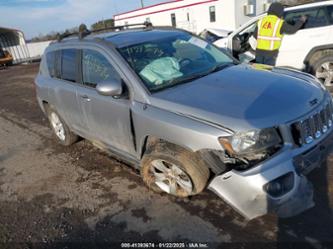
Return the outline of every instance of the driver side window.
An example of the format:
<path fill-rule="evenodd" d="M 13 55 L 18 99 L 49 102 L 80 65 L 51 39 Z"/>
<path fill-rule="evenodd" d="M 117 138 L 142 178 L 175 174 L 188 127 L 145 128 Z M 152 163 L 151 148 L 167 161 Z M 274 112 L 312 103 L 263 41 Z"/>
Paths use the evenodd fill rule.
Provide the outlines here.
<path fill-rule="evenodd" d="M 117 80 L 121 79 L 119 75 L 114 68 L 105 57 L 98 52 L 93 50 L 84 49 L 82 52 L 82 76 L 83 84 L 90 87 L 95 88 L 97 84 L 106 81 Z"/>

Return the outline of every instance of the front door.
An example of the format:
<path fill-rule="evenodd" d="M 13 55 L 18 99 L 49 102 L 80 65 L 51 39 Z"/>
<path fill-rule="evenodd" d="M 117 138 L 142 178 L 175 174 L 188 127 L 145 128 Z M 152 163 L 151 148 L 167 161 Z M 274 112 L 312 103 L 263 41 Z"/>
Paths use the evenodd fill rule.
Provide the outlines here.
<path fill-rule="evenodd" d="M 98 51 L 87 49 L 82 49 L 82 75 L 83 87 L 80 88 L 78 95 L 81 106 L 89 127 L 90 133 L 95 139 L 107 145 L 117 151 L 129 153 L 133 155 L 135 152 L 132 132 L 131 128 L 130 109 L 130 101 L 128 97 L 115 98 L 108 96 L 103 96 L 97 93 L 95 89 L 97 84 L 102 82 L 106 82 L 109 80 L 121 80 L 121 78 L 108 59 Z"/>

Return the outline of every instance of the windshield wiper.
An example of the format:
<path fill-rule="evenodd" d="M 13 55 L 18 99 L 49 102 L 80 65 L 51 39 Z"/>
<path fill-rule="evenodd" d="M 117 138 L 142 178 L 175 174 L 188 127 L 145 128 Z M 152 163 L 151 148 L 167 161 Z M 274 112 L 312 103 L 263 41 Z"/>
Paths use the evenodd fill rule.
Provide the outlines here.
<path fill-rule="evenodd" d="M 181 77 L 170 80 L 167 84 L 162 84 L 158 86 L 154 87 L 149 90 L 153 91 L 156 91 L 169 88 L 179 84 L 187 83 L 192 81 L 196 79 L 198 79 L 207 75 L 206 71 L 203 75 L 203 73 L 193 74 L 186 77 Z"/>
<path fill-rule="evenodd" d="M 190 81 L 192 81 L 196 79 L 201 78 L 210 74 L 224 69 L 230 66 L 235 64 L 233 63 L 221 63 L 206 71 L 191 75 L 190 75 L 187 77 L 176 78 L 170 81 L 170 82 L 172 85 L 180 83 L 186 83 Z"/>

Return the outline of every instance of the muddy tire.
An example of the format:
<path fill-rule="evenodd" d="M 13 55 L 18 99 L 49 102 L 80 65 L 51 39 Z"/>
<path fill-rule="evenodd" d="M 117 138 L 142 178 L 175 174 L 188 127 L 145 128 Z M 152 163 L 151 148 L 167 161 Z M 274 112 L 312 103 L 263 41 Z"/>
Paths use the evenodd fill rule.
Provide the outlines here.
<path fill-rule="evenodd" d="M 141 173 L 143 180 L 149 188 L 159 193 L 164 192 L 179 197 L 185 197 L 195 195 L 203 191 L 209 178 L 210 172 L 207 166 L 203 163 L 202 159 L 193 153 L 177 147 L 165 143 L 161 143 L 148 150 L 143 157 L 141 163 Z"/>
<path fill-rule="evenodd" d="M 333 50 L 323 50 L 325 51 L 320 51 L 314 54 L 310 60 L 309 62 L 310 72 L 312 74 L 318 78 L 326 87 L 331 88 L 333 87 Z"/>
<path fill-rule="evenodd" d="M 71 132 L 69 128 L 61 117 L 55 109 L 49 106 L 46 106 L 45 108 L 50 125 L 53 131 L 56 138 L 62 145 L 67 146 L 71 145 L 77 141 L 78 140 L 78 136 L 72 132 Z"/>

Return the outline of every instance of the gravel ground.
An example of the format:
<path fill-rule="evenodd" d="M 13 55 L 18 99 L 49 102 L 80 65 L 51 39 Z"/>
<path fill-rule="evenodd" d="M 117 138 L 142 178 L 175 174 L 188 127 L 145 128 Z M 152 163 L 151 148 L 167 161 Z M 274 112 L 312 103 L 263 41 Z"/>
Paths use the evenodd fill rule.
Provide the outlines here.
<path fill-rule="evenodd" d="M 38 64 L 31 64 L 12 67 L 6 70 L 0 70 L 0 248 L 119 248 L 121 242 L 196 242 L 207 243 L 208 248 L 314 248 L 333 248 L 333 169 L 333 154 L 328 155 L 327 162 L 313 172 L 310 177 L 314 185 L 316 206 L 296 217 L 288 219 L 279 219 L 272 214 L 250 221 L 245 220 L 221 200 L 208 190 L 198 196 L 187 199 L 180 199 L 149 191 L 144 185 L 138 173 L 130 167 L 110 157 L 84 140 L 70 147 L 63 147 L 55 142 L 47 122 L 36 103 L 33 81 L 38 69 Z"/>

